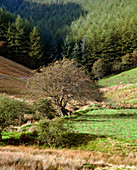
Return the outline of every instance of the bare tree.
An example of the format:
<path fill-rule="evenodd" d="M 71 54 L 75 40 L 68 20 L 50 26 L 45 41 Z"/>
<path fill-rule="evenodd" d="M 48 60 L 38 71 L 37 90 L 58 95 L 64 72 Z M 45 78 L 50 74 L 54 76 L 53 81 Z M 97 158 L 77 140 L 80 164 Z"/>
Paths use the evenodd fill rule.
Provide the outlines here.
<path fill-rule="evenodd" d="M 39 74 L 37 71 L 28 81 L 29 86 L 31 90 L 35 90 L 45 94 L 45 96 L 51 97 L 55 103 L 58 107 L 60 111 L 59 110 L 59 115 L 62 116 L 67 115 L 66 109 L 65 108 L 69 101 L 73 99 L 78 101 L 79 100 L 81 101 L 86 99 L 90 97 L 91 89 L 91 82 L 90 78 L 86 75 L 84 70 L 77 66 L 76 62 L 74 60 L 64 59 L 63 60 L 53 63 L 47 67 L 45 67 L 41 68 Z"/>

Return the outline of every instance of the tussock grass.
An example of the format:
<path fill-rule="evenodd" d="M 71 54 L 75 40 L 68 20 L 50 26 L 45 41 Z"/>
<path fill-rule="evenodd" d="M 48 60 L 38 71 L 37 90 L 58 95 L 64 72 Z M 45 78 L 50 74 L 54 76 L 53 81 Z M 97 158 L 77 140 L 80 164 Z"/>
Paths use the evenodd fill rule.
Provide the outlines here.
<path fill-rule="evenodd" d="M 135 168 L 136 164 L 137 157 L 132 158 L 132 156 L 127 157 L 123 157 L 115 155 L 111 156 L 108 154 L 100 153 L 96 153 L 89 151 L 76 150 L 58 149 L 37 149 L 33 147 L 24 147 L 22 146 L 18 147 L 9 146 L 5 147 L 1 147 L 0 150 L 0 163 L 1 167 L 5 166 L 9 167 L 9 166 L 16 169 L 31 169 L 29 170 L 36 169 L 40 169 L 38 170 L 47 169 L 65 169 L 69 170 L 74 169 L 86 169 L 88 166 L 93 168 L 93 169 L 97 168 L 101 168 L 105 167 L 110 169 L 112 168 L 113 169 L 118 168 L 122 163 L 123 167 L 125 167 L 129 165 Z"/>
<path fill-rule="evenodd" d="M 98 83 L 100 86 L 107 87 L 118 85 L 127 84 L 132 84 L 137 83 L 137 68 L 133 68 L 135 69 L 132 69 L 128 71 L 126 71 L 114 76 L 112 76 L 108 78 L 101 79 Z"/>

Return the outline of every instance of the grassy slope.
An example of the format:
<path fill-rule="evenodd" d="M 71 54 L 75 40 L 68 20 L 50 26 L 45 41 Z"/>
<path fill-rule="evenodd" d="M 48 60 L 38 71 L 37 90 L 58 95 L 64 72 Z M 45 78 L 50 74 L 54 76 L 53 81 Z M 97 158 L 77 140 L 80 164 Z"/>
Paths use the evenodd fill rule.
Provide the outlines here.
<path fill-rule="evenodd" d="M 99 85 L 105 87 L 100 89 L 102 93 L 103 91 L 104 96 L 107 100 L 107 103 L 103 102 L 104 107 L 108 105 L 112 106 L 113 109 L 106 109 L 102 107 L 95 106 L 95 110 L 92 106 L 86 110 L 77 112 L 76 117 L 72 118 L 72 121 L 74 125 L 74 130 L 78 133 L 85 133 L 94 135 L 98 136 L 98 140 L 97 138 L 88 142 L 87 144 L 82 144 L 84 145 L 79 147 L 82 149 L 86 149 L 94 151 L 123 154 L 127 155 L 131 152 L 136 153 L 137 149 L 137 137 L 136 133 L 137 129 L 137 122 L 136 124 L 137 116 L 137 102 L 137 68 L 130 70 L 122 73 L 99 81 Z M 125 106 L 132 107 L 132 109 L 121 109 L 125 107 Z M 102 134 L 105 138 L 100 138 Z"/>
<path fill-rule="evenodd" d="M 136 108 L 137 108 L 137 68 L 134 68 L 134 69 L 120 73 L 120 74 L 103 79 L 98 82 L 99 85 L 105 87 L 100 89 L 102 90 L 100 91 L 104 92 L 104 96 L 108 101 L 113 103 L 125 105 L 129 107 Z"/>
<path fill-rule="evenodd" d="M 24 90 L 25 88 L 25 83 L 26 82 L 22 81 L 25 77 L 29 77 L 31 70 L 23 66 L 12 61 L 0 56 L 0 93 L 2 93 L 4 92 L 11 95 L 19 95 L 23 88 Z"/>
<path fill-rule="evenodd" d="M 107 87 L 118 85 L 127 84 L 132 84 L 137 83 L 137 68 L 134 68 L 134 69 L 120 73 L 120 74 L 113 76 L 112 76 L 108 78 L 101 79 L 98 83 L 100 86 Z"/>
<path fill-rule="evenodd" d="M 106 109 L 102 108 L 95 110 L 91 108 L 90 109 L 88 109 L 92 111 L 87 111 L 86 113 L 82 112 L 81 111 L 81 115 L 72 120 L 75 125 L 76 130 L 81 133 L 86 133 L 98 135 L 110 136 L 115 137 L 131 140 L 137 140 L 137 133 L 136 135 L 137 127 L 137 120 L 136 122 L 137 116 L 137 109 L 123 109 L 125 110 L 119 109 Z"/>
<path fill-rule="evenodd" d="M 123 105 L 125 105 L 131 107 L 132 105 L 132 108 L 137 108 L 137 84 L 132 84 L 134 85 L 128 85 L 124 87 L 119 88 L 115 90 L 106 92 L 105 94 L 104 92 L 104 97 L 108 99 L 107 100 L 111 101 L 113 103 L 119 103 Z"/>

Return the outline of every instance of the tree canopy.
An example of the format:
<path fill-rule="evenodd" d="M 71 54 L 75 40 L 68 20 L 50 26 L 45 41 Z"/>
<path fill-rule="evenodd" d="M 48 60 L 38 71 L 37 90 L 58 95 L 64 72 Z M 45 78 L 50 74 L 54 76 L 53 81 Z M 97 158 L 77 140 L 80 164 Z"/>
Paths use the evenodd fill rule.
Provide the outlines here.
<path fill-rule="evenodd" d="M 35 73 L 33 77 L 32 77 L 28 80 L 29 88 L 34 91 L 37 91 L 43 95 L 48 96 L 46 97 L 51 97 L 54 102 L 57 106 L 58 107 L 60 116 L 62 116 L 67 115 L 67 111 L 65 109 L 69 101 L 73 99 L 79 101 L 86 100 L 90 98 L 91 98 L 91 82 L 90 78 L 86 75 L 84 70 L 77 66 L 76 62 L 74 60 L 64 59 L 60 61 L 57 61 L 47 67 L 44 67 L 40 69 L 40 73 Z"/>

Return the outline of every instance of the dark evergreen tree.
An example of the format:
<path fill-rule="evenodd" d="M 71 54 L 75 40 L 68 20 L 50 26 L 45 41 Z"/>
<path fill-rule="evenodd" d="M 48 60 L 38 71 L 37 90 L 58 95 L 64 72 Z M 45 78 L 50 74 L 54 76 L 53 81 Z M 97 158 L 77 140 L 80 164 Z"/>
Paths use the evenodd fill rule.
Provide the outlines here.
<path fill-rule="evenodd" d="M 22 58 L 24 55 L 26 51 L 26 47 L 25 40 L 26 38 L 24 32 L 24 25 L 23 21 L 19 15 L 18 15 L 14 23 L 10 24 L 8 29 L 7 34 L 8 47 L 12 54 L 12 56 L 15 56 L 15 61 L 20 62 L 18 61 L 22 60 Z"/>
<path fill-rule="evenodd" d="M 8 23 L 12 21 L 13 19 L 12 15 L 8 12 L 6 10 L 3 6 L 0 8 L 0 41 L 6 41 L 6 34 L 8 27 Z"/>
<path fill-rule="evenodd" d="M 43 55 L 42 50 L 41 40 L 39 32 L 37 28 L 35 26 L 30 34 L 30 40 L 29 49 L 30 47 L 29 55 L 34 61 L 35 67 L 39 66 L 38 65 L 39 60 L 41 59 Z"/>

